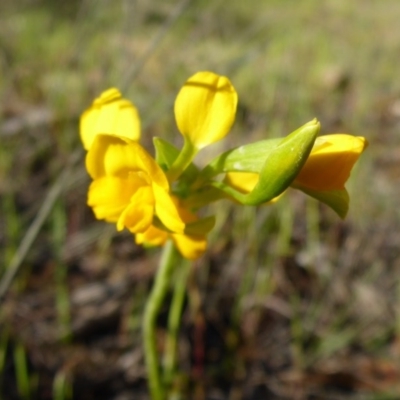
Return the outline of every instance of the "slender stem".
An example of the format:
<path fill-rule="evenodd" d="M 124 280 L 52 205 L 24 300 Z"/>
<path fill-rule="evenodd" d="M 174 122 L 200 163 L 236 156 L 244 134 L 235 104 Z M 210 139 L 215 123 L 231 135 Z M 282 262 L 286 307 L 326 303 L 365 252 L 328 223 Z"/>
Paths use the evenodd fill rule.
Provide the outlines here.
<path fill-rule="evenodd" d="M 187 285 L 186 284 L 190 270 L 191 262 L 188 260 L 183 260 L 178 271 L 174 284 L 174 290 L 173 297 L 169 314 L 168 325 L 168 334 L 166 344 L 164 359 L 164 382 L 170 384 L 172 380 L 176 364 L 177 352 L 178 334 Z"/>
<path fill-rule="evenodd" d="M 143 334 L 145 357 L 149 382 L 150 393 L 153 400 L 164 400 L 166 396 L 165 389 L 160 376 L 159 356 L 157 351 L 156 338 L 156 320 L 169 286 L 171 274 L 175 266 L 175 257 L 176 251 L 173 242 L 169 240 L 164 247 L 158 270 L 156 276 L 155 281 L 145 308 L 143 327 Z"/>
<path fill-rule="evenodd" d="M 190 164 L 197 153 L 198 149 L 191 143 L 189 139 L 185 137 L 184 145 L 181 151 L 171 167 L 168 171 L 167 174 L 168 181 L 171 182 L 175 181 Z"/>

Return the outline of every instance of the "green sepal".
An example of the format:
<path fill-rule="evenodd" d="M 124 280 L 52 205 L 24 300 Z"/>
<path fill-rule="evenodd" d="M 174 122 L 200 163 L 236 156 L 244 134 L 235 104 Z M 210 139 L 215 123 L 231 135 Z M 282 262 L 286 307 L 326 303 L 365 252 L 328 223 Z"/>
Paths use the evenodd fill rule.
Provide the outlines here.
<path fill-rule="evenodd" d="M 153 138 L 153 142 L 155 149 L 155 157 L 156 161 L 165 172 L 169 171 L 173 164 L 180 154 L 180 150 L 173 145 L 167 141 L 158 137 Z M 198 168 L 192 163 L 190 163 L 185 170 L 181 176 L 184 181 L 190 182 L 194 181 L 197 177 L 198 173 Z"/>
<path fill-rule="evenodd" d="M 259 173 L 263 167 L 269 154 L 275 151 L 276 148 L 282 144 L 282 138 L 276 138 L 272 139 L 268 139 L 245 145 L 229 150 L 219 155 L 206 166 L 200 173 L 199 178 L 203 181 L 210 179 L 221 173 L 230 172 L 250 172 Z M 302 133 L 317 130 L 318 133 L 320 125 L 318 121 L 314 119 L 299 128 L 286 137 L 286 139 L 293 135 L 296 136 Z"/>
<path fill-rule="evenodd" d="M 176 147 L 167 141 L 158 137 L 154 137 L 153 142 L 155 149 L 155 159 L 158 165 L 165 171 L 169 169 L 178 155 L 179 151 Z"/>
<path fill-rule="evenodd" d="M 258 205 L 269 201 L 281 194 L 285 190 L 287 189 L 300 171 L 307 159 L 312 149 L 315 140 L 319 131 L 320 126 L 318 120 L 313 120 L 295 131 L 283 139 L 265 155 L 262 167 L 258 170 L 243 170 L 240 165 L 229 164 L 233 169 L 227 169 L 227 171 L 238 171 L 255 172 L 259 173 L 259 180 L 252 192 L 245 194 L 239 192 L 223 182 L 211 182 L 213 186 L 223 191 L 242 204 L 251 205 Z"/>
<path fill-rule="evenodd" d="M 269 153 L 271 153 L 279 144 L 282 140 L 280 137 L 275 139 L 268 139 L 245 145 L 229 150 L 221 154 L 209 163 L 200 173 L 199 178 L 203 181 L 208 180 L 221 173 L 232 172 L 253 172 L 258 173 L 262 168 Z"/>
<path fill-rule="evenodd" d="M 338 214 L 340 218 L 344 219 L 346 217 L 349 207 L 349 195 L 346 189 L 340 190 L 323 191 L 319 191 L 303 187 L 303 186 L 295 184 L 291 186 L 296 189 L 300 190 L 306 194 L 320 201 L 328 206 Z"/>

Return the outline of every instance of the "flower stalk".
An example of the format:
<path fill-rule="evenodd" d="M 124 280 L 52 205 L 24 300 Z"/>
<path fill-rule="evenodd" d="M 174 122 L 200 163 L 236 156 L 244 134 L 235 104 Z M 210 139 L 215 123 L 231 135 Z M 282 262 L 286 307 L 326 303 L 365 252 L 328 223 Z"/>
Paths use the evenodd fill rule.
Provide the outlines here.
<path fill-rule="evenodd" d="M 159 359 L 159 353 L 157 349 L 156 326 L 156 320 L 168 290 L 171 280 L 171 276 L 174 270 L 176 263 L 176 250 L 172 241 L 168 240 L 164 247 L 160 261 L 159 268 L 156 274 L 155 281 L 145 308 L 143 326 L 143 338 L 144 342 L 145 358 L 148 376 L 150 393 L 153 400 L 165 400 L 166 396 L 166 392 L 164 384 L 161 378 Z"/>
<path fill-rule="evenodd" d="M 190 270 L 191 263 L 189 260 L 183 259 L 177 271 L 174 283 L 174 290 L 168 321 L 168 328 L 164 358 L 164 381 L 168 386 L 172 382 L 175 371 L 177 358 L 178 338 L 178 334 L 180 325 L 186 290 L 186 285 Z"/>

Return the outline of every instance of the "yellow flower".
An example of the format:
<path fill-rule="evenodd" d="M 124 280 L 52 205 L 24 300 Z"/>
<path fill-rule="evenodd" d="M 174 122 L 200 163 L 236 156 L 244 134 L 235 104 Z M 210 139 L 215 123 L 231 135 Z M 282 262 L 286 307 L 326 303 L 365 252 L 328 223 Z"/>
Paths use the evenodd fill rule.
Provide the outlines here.
<path fill-rule="evenodd" d="M 345 134 L 332 134 L 317 138 L 313 148 L 305 164 L 291 185 L 291 186 L 304 192 L 324 202 L 330 206 L 343 218 L 346 214 L 349 200 L 345 185 L 350 175 L 352 168 L 367 145 L 366 139 L 362 137 L 357 137 Z M 258 181 L 258 174 L 245 172 L 231 172 L 226 174 L 225 181 L 227 183 L 242 193 L 250 193 Z"/>
<path fill-rule="evenodd" d="M 88 203 L 92 208 L 97 219 L 104 219 L 110 222 L 116 222 L 117 229 L 121 230 L 125 227 L 133 233 L 143 233 L 151 226 L 155 217 L 170 231 L 174 233 L 184 233 L 185 225 L 171 196 L 169 184 L 162 170 L 151 156 L 136 142 L 127 138 L 108 135 L 97 134 L 87 154 L 86 161 L 87 170 L 93 181 L 90 186 L 88 196 Z"/>
<path fill-rule="evenodd" d="M 204 71 L 197 73 L 188 79 L 180 91 L 175 102 L 175 115 L 178 128 L 184 137 L 198 150 L 225 137 L 234 122 L 238 97 L 234 88 L 228 78 L 209 72 Z"/>
<path fill-rule="evenodd" d="M 179 252 L 187 259 L 197 259 L 205 252 L 207 245 L 206 235 L 211 227 L 205 230 L 197 232 L 197 234 L 177 233 L 170 233 L 164 230 L 162 230 L 152 225 L 145 232 L 136 234 L 136 244 L 143 244 L 151 246 L 162 246 L 170 238 L 174 243 Z M 199 221 L 198 217 L 194 214 L 180 205 L 178 198 L 173 197 L 174 202 L 177 206 L 178 211 L 181 218 L 187 225 Z"/>
<path fill-rule="evenodd" d="M 140 121 L 137 110 L 130 101 L 122 98 L 120 93 L 116 88 L 111 88 L 102 93 L 82 115 L 80 121 L 80 134 L 85 150 L 89 150 L 97 134 L 113 134 L 119 136 L 123 136 L 133 140 L 139 140 L 140 136 Z"/>

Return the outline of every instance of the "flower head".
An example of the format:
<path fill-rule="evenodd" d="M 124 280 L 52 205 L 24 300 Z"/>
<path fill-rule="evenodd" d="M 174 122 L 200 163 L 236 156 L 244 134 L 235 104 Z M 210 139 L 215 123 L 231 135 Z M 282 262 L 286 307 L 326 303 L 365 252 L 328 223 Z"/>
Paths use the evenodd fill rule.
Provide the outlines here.
<path fill-rule="evenodd" d="M 120 92 L 114 87 L 103 92 L 83 114 L 80 119 L 80 134 L 85 150 L 89 150 L 97 134 L 111 134 L 126 137 L 133 140 L 139 140 L 140 136 L 140 121 L 137 110 L 130 101 L 123 99 Z"/>
<path fill-rule="evenodd" d="M 237 104 L 237 93 L 228 78 L 209 72 L 202 71 L 190 77 L 181 89 L 175 101 L 175 115 L 178 128 L 185 140 L 181 151 L 161 138 L 155 140 L 156 155 L 154 160 L 137 141 L 140 137 L 140 121 L 136 108 L 114 88 L 103 92 L 82 115 L 80 122 L 81 139 L 87 152 L 86 165 L 89 174 L 93 180 L 89 188 L 88 203 L 92 208 L 96 218 L 115 223 L 118 230 L 127 229 L 135 235 L 137 244 L 161 246 L 170 238 L 184 258 L 195 259 L 202 255 L 207 247 L 207 235 L 214 225 L 214 217 L 198 218 L 197 211 L 203 206 L 215 201 L 228 198 L 244 205 L 257 205 L 276 200 L 289 186 L 298 189 L 330 206 L 342 217 L 347 213 L 349 200 L 345 184 L 356 161 L 366 146 L 366 139 L 343 134 L 329 135 L 317 138 L 320 126 L 316 118 L 282 139 L 268 139 L 238 147 L 222 153 L 200 171 L 192 162 L 199 150 L 225 137 L 234 122 Z M 225 173 L 223 181 L 217 177 Z"/>
<path fill-rule="evenodd" d="M 125 227 L 134 233 L 145 232 L 152 224 L 156 216 L 167 229 L 175 233 L 183 233 L 185 225 L 170 194 L 169 184 L 162 170 L 150 155 L 137 143 L 127 138 L 108 135 L 97 135 L 86 157 L 86 166 L 89 174 L 93 180 L 90 186 L 88 196 L 88 203 L 94 211 L 96 218 L 116 222 L 118 231 Z"/>

